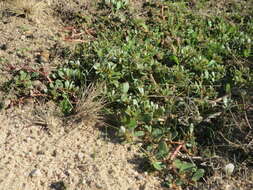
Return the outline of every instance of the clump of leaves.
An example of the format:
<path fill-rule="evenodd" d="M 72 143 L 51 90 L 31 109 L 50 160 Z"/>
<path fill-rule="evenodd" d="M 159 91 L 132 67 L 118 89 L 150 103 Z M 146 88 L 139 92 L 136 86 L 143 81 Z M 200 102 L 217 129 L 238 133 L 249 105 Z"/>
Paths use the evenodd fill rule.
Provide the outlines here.
<path fill-rule="evenodd" d="M 113 11 L 117 11 L 121 9 L 126 9 L 128 4 L 129 4 L 128 0 L 104 0 L 103 3 L 105 5 L 106 5 L 112 9 Z"/>
<path fill-rule="evenodd" d="M 178 160 L 175 160 L 173 164 L 174 166 L 178 171 L 178 175 L 180 175 L 180 180 L 186 179 L 187 181 L 189 178 L 193 181 L 197 181 L 204 176 L 205 171 L 203 170 L 205 169 L 198 169 L 196 165 L 192 163 L 182 161 Z M 177 183 L 186 183 L 182 181 L 181 181 L 177 181 Z"/>
<path fill-rule="evenodd" d="M 14 74 L 15 75 L 13 79 L 5 83 L 3 87 L 6 91 L 10 91 L 10 90 L 14 91 L 16 95 L 21 96 L 30 96 L 30 91 L 34 88 L 33 81 L 34 81 L 39 78 L 39 73 L 34 72 L 32 73 L 25 71 L 21 70 Z"/>
<path fill-rule="evenodd" d="M 80 69 L 75 68 L 74 64 L 73 63 L 73 68 L 68 68 L 68 66 L 61 68 L 60 68 L 54 72 L 51 76 L 53 80 L 50 84 L 49 82 L 49 88 L 48 92 L 52 98 L 53 99 L 60 102 L 60 106 L 62 110 L 65 115 L 69 115 L 73 111 L 74 107 L 73 108 L 72 102 L 77 98 L 76 96 L 79 91 L 80 87 L 81 87 L 85 84 L 81 81 L 84 81 L 83 76 L 83 75 L 80 70 Z"/>
<path fill-rule="evenodd" d="M 102 15 L 94 20 L 94 27 L 97 32 L 97 40 L 88 44 L 84 44 L 79 49 L 80 64 L 88 80 L 105 81 L 104 95 L 110 103 L 107 107 L 107 111 L 116 115 L 121 124 L 120 132 L 127 140 L 142 139 L 145 149 L 148 153 L 153 168 L 166 173 L 166 164 L 171 156 L 169 151 L 163 151 L 159 144 L 163 142 L 170 145 L 170 150 L 174 151 L 178 148 L 173 142 L 181 141 L 185 144 L 186 154 L 198 155 L 198 148 L 202 138 L 198 138 L 200 134 L 207 137 L 206 141 L 214 141 L 214 132 L 217 128 L 217 121 L 222 120 L 222 116 L 228 113 L 234 102 L 231 90 L 235 88 L 247 88 L 252 82 L 252 72 L 245 62 L 241 64 L 235 64 L 236 60 L 250 60 L 252 48 L 251 36 L 252 21 L 245 19 L 239 24 L 234 24 L 234 17 L 230 15 L 208 15 L 204 16 L 199 12 L 190 8 L 186 2 L 152 2 L 143 5 L 145 10 L 140 17 L 136 17 L 125 9 L 120 12 L 116 12 L 112 9 L 109 17 Z M 184 176 L 182 181 L 195 181 L 203 176 L 203 170 L 193 163 L 189 174 L 178 176 Z M 187 172 L 181 168 L 179 162 L 175 165 L 182 174 Z M 99 32 L 102 27 L 104 32 Z M 183 167 L 188 164 L 183 162 Z"/>

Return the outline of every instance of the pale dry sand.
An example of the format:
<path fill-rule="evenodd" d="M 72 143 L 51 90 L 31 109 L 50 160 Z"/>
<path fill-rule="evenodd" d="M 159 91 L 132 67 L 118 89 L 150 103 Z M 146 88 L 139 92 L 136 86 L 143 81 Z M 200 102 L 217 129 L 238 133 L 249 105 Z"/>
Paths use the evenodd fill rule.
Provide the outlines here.
<path fill-rule="evenodd" d="M 50 129 L 46 130 L 37 125 L 33 124 L 37 120 L 33 120 L 36 116 L 33 111 L 31 105 L 18 109 L 0 114 L 0 131 L 0 189 L 5 190 L 34 190 L 61 189 L 60 185 L 62 181 L 69 190 L 94 190 L 98 189 L 105 190 L 155 190 L 161 189 L 157 178 L 137 172 L 135 164 L 128 162 L 139 157 L 140 153 L 133 146 L 129 152 L 129 145 L 115 144 L 109 141 L 100 134 L 103 132 L 92 126 L 85 126 L 85 128 L 75 130 L 65 135 L 61 121 L 53 116 L 46 115 Z"/>

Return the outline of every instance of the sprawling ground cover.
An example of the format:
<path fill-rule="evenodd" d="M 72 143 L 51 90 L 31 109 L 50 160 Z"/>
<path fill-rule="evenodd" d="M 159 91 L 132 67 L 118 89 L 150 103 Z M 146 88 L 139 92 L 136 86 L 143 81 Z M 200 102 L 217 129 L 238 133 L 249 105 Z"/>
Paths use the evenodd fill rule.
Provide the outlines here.
<path fill-rule="evenodd" d="M 164 184 L 168 186 L 177 185 L 192 185 L 204 177 L 212 174 L 212 167 L 203 164 L 217 155 L 225 155 L 224 150 L 229 152 L 227 159 L 232 159 L 235 155 L 238 163 L 244 162 L 248 165 L 252 164 L 252 147 L 250 143 L 252 136 L 252 114 L 253 88 L 252 49 L 253 21 L 250 1 L 231 1 L 227 2 L 213 1 L 147 1 L 137 5 L 126 1 L 107 0 L 96 3 L 90 15 L 78 13 L 73 14 L 72 23 L 81 28 L 90 29 L 91 40 L 79 44 L 69 62 L 61 66 L 51 74 L 49 83 L 45 81 L 48 87 L 44 92 L 57 102 L 65 115 L 75 114 L 77 98 L 83 88 L 93 83 L 102 85 L 101 97 L 106 101 L 106 105 L 102 112 L 109 118 L 110 123 L 122 139 L 129 142 L 138 142 L 148 162 L 146 169 L 156 173 L 164 179 Z M 29 81 L 40 79 L 40 73 L 31 74 L 25 71 L 20 71 L 11 83 L 22 93 L 33 83 Z"/>

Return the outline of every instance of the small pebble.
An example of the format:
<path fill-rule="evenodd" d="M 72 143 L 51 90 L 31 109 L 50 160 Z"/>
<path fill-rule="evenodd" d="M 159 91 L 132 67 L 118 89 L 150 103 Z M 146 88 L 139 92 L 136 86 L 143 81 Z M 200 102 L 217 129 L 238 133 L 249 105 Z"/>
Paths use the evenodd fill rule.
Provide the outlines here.
<path fill-rule="evenodd" d="M 69 177 L 71 175 L 71 171 L 70 170 L 66 170 L 65 172 L 64 170 L 64 174 Z"/>
<path fill-rule="evenodd" d="M 41 171 L 39 169 L 35 169 L 31 171 L 29 175 L 29 176 L 33 177 L 37 177 L 42 175 Z"/>
<path fill-rule="evenodd" d="M 138 180 L 144 180 L 144 177 L 142 175 L 138 175 L 134 177 Z"/>
<path fill-rule="evenodd" d="M 53 157 L 56 157 L 57 155 L 57 150 L 54 150 L 52 154 Z"/>
<path fill-rule="evenodd" d="M 4 51 L 7 50 L 7 45 L 6 44 L 2 44 L 1 46 L 0 44 L 0 49 Z"/>
<path fill-rule="evenodd" d="M 80 152 L 80 153 L 77 154 L 77 158 L 80 160 L 83 160 L 84 156 L 84 154 Z"/>
<path fill-rule="evenodd" d="M 49 62 L 50 56 L 50 52 L 46 50 L 45 50 L 41 51 L 41 53 L 37 56 L 39 57 L 37 57 L 39 62 L 41 63 L 45 63 Z"/>
<path fill-rule="evenodd" d="M 10 99 L 8 99 L 4 100 L 4 104 L 3 102 L 5 108 L 8 108 L 11 104 L 12 103 Z"/>
<path fill-rule="evenodd" d="M 87 183 L 85 179 L 84 179 L 80 182 L 84 185 Z"/>
<path fill-rule="evenodd" d="M 46 153 L 42 151 L 39 151 L 35 154 L 40 155 L 44 155 Z"/>
<path fill-rule="evenodd" d="M 99 189 L 102 189 L 104 187 L 100 184 L 96 183 L 96 187 Z"/>
<path fill-rule="evenodd" d="M 226 165 L 224 169 L 226 174 L 229 176 L 233 173 L 235 166 L 231 163 L 230 163 Z"/>

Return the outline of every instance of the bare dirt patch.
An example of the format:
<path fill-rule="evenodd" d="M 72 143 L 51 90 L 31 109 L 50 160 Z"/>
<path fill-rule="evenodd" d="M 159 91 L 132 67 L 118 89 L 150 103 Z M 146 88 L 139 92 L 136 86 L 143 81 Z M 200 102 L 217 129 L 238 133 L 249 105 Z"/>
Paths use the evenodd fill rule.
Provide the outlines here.
<path fill-rule="evenodd" d="M 81 130 L 75 130 L 66 135 L 62 121 L 51 112 L 42 110 L 49 110 L 48 105 L 32 109 L 31 104 L 20 109 L 11 110 L 1 114 L 1 163 L 0 167 L 1 171 L 0 182 L 0 186 L 4 189 L 64 189 L 65 186 L 68 189 L 109 189 L 121 190 L 128 189 L 160 189 L 158 180 L 154 177 L 145 175 L 144 173 L 138 173 L 134 167 L 136 167 L 128 161 L 140 156 L 136 148 L 113 143 L 106 140 L 98 129 L 91 126 L 83 126 Z M 39 116 L 47 119 L 50 129 L 47 130 L 37 123 Z"/>

